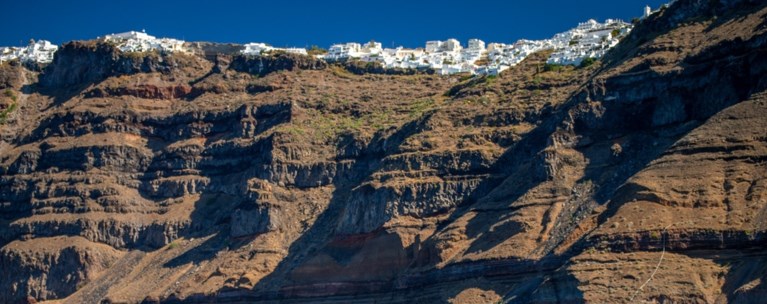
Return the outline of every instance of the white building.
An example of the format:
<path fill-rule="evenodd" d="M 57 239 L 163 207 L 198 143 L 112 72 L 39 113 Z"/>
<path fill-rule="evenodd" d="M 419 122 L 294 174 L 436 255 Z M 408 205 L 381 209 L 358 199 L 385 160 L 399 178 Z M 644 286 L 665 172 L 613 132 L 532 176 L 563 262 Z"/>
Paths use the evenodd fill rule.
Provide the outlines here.
<path fill-rule="evenodd" d="M 370 54 L 379 54 L 383 51 L 382 44 L 378 42 L 372 41 L 369 42 L 361 46 L 360 51 L 361 53 Z"/>
<path fill-rule="evenodd" d="M 323 57 L 326 59 L 331 60 L 336 60 L 348 58 L 356 58 L 360 57 L 362 47 L 361 44 L 350 42 L 352 43 L 339 44 L 335 44 L 330 47 L 327 54 Z"/>
<path fill-rule="evenodd" d="M 467 48 L 471 50 L 480 50 L 484 51 L 485 49 L 485 42 L 481 40 L 477 39 L 469 39 Z"/>
<path fill-rule="evenodd" d="M 445 41 L 426 41 L 426 52 L 432 53 L 441 52 L 459 52 L 462 48 L 460 42 L 456 39 L 451 38 Z"/>
<path fill-rule="evenodd" d="M 279 48 L 277 49 L 288 53 L 303 55 L 308 55 L 308 54 L 305 48 L 301 48 L 290 47 L 286 48 Z"/>
<path fill-rule="evenodd" d="M 264 43 L 248 43 L 244 45 L 244 49 L 240 52 L 243 54 L 250 55 L 260 55 L 261 53 L 270 51 L 274 48 Z"/>

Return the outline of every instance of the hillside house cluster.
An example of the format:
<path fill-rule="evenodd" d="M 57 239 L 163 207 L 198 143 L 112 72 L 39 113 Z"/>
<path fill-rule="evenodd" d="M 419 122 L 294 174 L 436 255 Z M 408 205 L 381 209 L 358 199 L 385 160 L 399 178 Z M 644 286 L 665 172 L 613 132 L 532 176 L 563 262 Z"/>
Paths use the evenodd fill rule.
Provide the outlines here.
<path fill-rule="evenodd" d="M 530 54 L 550 48 L 555 51 L 548 60 L 549 63 L 578 65 L 584 58 L 600 58 L 632 29 L 632 25 L 618 20 L 607 19 L 603 24 L 593 20 L 581 23 L 575 28 L 556 35 L 552 39 L 536 40 L 520 40 L 513 44 L 493 43 L 488 44 L 478 39 L 470 39 L 465 49 L 457 39 L 448 39 L 444 41 L 428 41 L 423 48 L 408 49 L 403 47 L 391 48 L 382 48 L 380 43 L 371 41 L 365 45 L 353 42 L 332 45 L 328 53 L 319 57 L 329 61 L 353 59 L 370 62 L 380 62 L 387 68 L 432 69 L 443 75 L 459 73 L 484 74 L 495 75 L 519 63 Z"/>
<path fill-rule="evenodd" d="M 163 52 L 185 52 L 184 41 L 170 38 L 157 38 L 148 34 L 144 31 L 140 32 L 134 31 L 108 35 L 98 38 L 104 41 L 116 44 L 119 49 L 124 52 L 143 52 L 155 50 Z"/>
<path fill-rule="evenodd" d="M 465 49 L 457 39 L 448 39 L 444 41 L 428 41 L 423 48 L 408 49 L 403 47 L 391 48 L 383 48 L 380 42 L 371 41 L 365 44 L 353 43 L 335 44 L 331 46 L 328 53 L 319 57 L 329 61 L 334 61 L 350 59 L 357 59 L 368 62 L 380 62 L 387 68 L 425 69 L 430 68 L 435 70 L 442 74 L 451 74 L 463 72 L 470 72 L 474 70 L 473 64 L 483 56 L 486 50 L 484 41 L 477 39 L 470 39 L 468 45 Z"/>
<path fill-rule="evenodd" d="M 576 28 L 570 30 L 556 35 L 550 40 L 554 46 L 555 51 L 548 60 L 548 63 L 557 64 L 568 64 L 577 65 L 587 58 L 601 58 L 611 48 L 618 44 L 621 38 L 628 34 L 632 28 L 631 24 L 619 20 L 607 19 L 604 23 L 600 23 L 592 19 L 579 24 Z"/>
<path fill-rule="evenodd" d="M 307 55 L 306 49 L 302 48 L 277 48 L 272 46 L 265 43 L 249 43 L 244 45 L 244 49 L 240 52 L 245 55 L 260 55 L 267 52 L 278 51 L 289 53 L 299 54 L 303 55 Z"/>
<path fill-rule="evenodd" d="M 0 47 L 0 62 L 15 60 L 19 60 L 23 62 L 40 63 L 49 63 L 53 61 L 54 55 L 58 48 L 58 46 L 48 41 L 44 40 L 37 41 L 31 40 L 29 44 L 25 47 Z"/>
<path fill-rule="evenodd" d="M 519 40 L 513 44 L 495 43 L 487 43 L 478 39 L 470 39 L 464 48 L 457 39 L 427 41 L 423 47 L 415 48 L 383 48 L 381 43 L 373 41 L 362 44 L 354 42 L 332 45 L 326 54 L 314 56 L 330 61 L 335 61 L 352 59 L 380 63 L 386 68 L 431 69 L 442 75 L 461 73 L 495 75 L 519 63 L 532 53 L 547 49 L 554 50 L 547 62 L 551 64 L 577 65 L 587 58 L 600 58 L 622 38 L 631 31 L 632 25 L 620 20 L 608 19 L 602 24 L 592 19 L 578 24 L 578 26 L 565 32 L 557 34 L 550 39 L 536 40 Z M 98 39 L 114 44 L 123 52 L 141 52 L 155 50 L 163 52 L 186 52 L 184 41 L 170 38 L 157 38 L 144 32 L 130 31 L 122 33 L 107 35 Z M 45 40 L 36 42 L 32 41 L 27 47 L 0 47 L 0 62 L 17 59 L 42 63 L 51 62 L 58 47 Z M 279 48 L 263 43 L 249 43 L 244 45 L 241 53 L 247 55 L 260 55 L 266 52 L 279 51 L 307 55 L 307 50 L 303 48 Z M 654 13 L 648 5 L 644 10 L 643 19 Z"/>

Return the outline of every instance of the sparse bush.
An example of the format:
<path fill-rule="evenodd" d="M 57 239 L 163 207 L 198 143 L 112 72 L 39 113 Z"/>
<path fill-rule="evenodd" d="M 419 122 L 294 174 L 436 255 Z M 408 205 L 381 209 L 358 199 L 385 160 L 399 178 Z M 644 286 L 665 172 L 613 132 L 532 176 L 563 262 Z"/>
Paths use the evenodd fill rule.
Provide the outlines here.
<path fill-rule="evenodd" d="M 483 78 L 483 82 L 484 82 L 486 86 L 488 86 L 492 84 L 496 81 L 497 77 L 497 75 L 488 75 Z"/>
<path fill-rule="evenodd" d="M 18 98 L 14 91 L 10 89 L 6 89 L 3 93 L 3 95 L 9 98 L 14 102 L 16 102 Z"/>
<path fill-rule="evenodd" d="M 543 70 L 546 72 L 555 71 L 559 71 L 563 70 L 564 66 L 560 64 L 550 64 L 548 63 L 544 65 Z"/>
<path fill-rule="evenodd" d="M 179 247 L 181 245 L 177 242 L 175 241 L 168 244 L 167 248 L 168 250 L 172 250 Z"/>
<path fill-rule="evenodd" d="M 310 55 L 322 55 L 328 53 L 328 51 L 327 50 L 316 45 L 313 45 L 309 48 L 307 48 L 307 54 Z"/>
<path fill-rule="evenodd" d="M 459 80 L 460 82 L 464 82 L 472 79 L 473 77 L 474 79 L 474 75 L 470 74 L 466 74 L 468 75 L 462 75 Z"/>

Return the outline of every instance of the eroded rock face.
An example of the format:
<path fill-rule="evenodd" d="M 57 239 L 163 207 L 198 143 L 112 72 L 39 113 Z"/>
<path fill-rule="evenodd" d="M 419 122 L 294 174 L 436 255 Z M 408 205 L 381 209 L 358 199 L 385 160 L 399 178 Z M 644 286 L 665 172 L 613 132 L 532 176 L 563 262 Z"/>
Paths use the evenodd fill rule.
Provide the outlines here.
<path fill-rule="evenodd" d="M 123 254 L 105 244 L 91 243 L 80 237 L 55 237 L 35 239 L 23 242 L 13 242 L 4 246 L 0 254 L 0 263 L 4 270 L 0 278 L 3 290 L 0 300 L 7 303 L 17 302 L 30 296 L 34 299 L 40 299 L 63 298 L 95 279 L 106 269 L 110 268 Z M 17 280 L 22 276 L 26 280 Z"/>
<path fill-rule="evenodd" d="M 292 71 L 295 70 L 321 70 L 327 68 L 327 63 L 321 60 L 309 56 L 287 53 L 279 53 L 281 54 L 258 56 L 239 55 L 234 57 L 229 67 L 236 71 L 248 73 L 261 76 L 274 72 L 284 70 Z"/>
<path fill-rule="evenodd" d="M 255 57 L 231 56 L 237 46 L 199 45 L 201 56 L 167 57 L 145 54 L 131 59 L 105 46 L 81 42 L 68 45 L 41 77 L 44 91 L 21 95 L 19 114 L 29 118 L 0 130 L 0 262 L 6 270 L 0 278 L 4 301 L 62 299 L 66 302 L 243 302 L 266 301 L 324 302 L 375 301 L 398 303 L 425 302 L 635 302 L 640 301 L 757 303 L 764 294 L 765 253 L 767 122 L 766 5 L 757 1 L 681 1 L 642 22 L 602 63 L 589 68 L 540 71 L 547 54 L 535 54 L 497 77 L 466 80 L 423 73 L 388 75 L 375 71 L 348 73 L 311 58 L 284 54 Z M 60 94 L 48 91 L 59 86 L 79 87 Z"/>

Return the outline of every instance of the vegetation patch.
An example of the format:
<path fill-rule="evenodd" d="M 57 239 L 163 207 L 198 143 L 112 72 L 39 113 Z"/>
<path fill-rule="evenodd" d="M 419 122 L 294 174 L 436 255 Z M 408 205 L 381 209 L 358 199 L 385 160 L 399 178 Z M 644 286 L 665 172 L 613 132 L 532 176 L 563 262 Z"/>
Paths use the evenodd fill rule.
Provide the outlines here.
<path fill-rule="evenodd" d="M 11 100 L 11 101 L 7 108 L 3 109 L 0 113 L 0 124 L 4 124 L 8 121 L 8 116 L 18 107 L 17 100 L 18 102 L 18 97 L 15 93 L 15 92 L 10 89 L 6 89 L 3 93 L 3 96 Z"/>
<path fill-rule="evenodd" d="M 432 98 L 425 98 L 416 100 L 410 105 L 409 110 L 409 116 L 411 119 L 420 117 L 428 110 L 435 106 L 435 100 Z"/>
<path fill-rule="evenodd" d="M 176 241 L 175 241 L 168 244 L 167 249 L 168 250 L 172 250 L 177 248 L 181 245 Z"/>
<path fill-rule="evenodd" d="M 547 72 L 558 72 L 564 70 L 564 67 L 566 66 L 559 64 L 554 64 L 546 63 L 543 68 L 544 71 Z"/>

